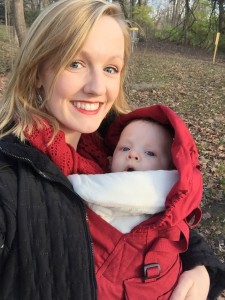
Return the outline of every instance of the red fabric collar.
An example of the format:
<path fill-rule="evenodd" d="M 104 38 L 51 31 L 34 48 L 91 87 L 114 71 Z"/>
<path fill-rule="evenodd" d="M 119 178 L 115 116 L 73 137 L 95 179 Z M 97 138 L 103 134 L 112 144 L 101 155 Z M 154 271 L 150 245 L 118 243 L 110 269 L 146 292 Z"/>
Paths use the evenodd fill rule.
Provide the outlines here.
<path fill-rule="evenodd" d="M 195 218 L 193 225 L 198 223 L 201 217 L 201 212 L 199 207 L 202 196 L 203 190 L 202 176 L 199 170 L 198 152 L 194 141 L 188 129 L 183 121 L 175 112 L 165 105 L 160 104 L 151 106 L 140 108 L 126 114 L 119 116 L 110 126 L 105 138 L 105 144 L 108 145 L 109 151 L 108 149 L 109 155 L 113 152 L 118 141 L 121 133 L 124 127 L 133 120 L 144 118 L 150 118 L 160 123 L 170 125 L 174 130 L 174 139 L 171 151 L 174 164 L 179 173 L 179 180 L 171 190 L 166 199 L 166 210 L 162 219 L 162 222 L 173 225 L 178 223 L 181 220 L 189 216 L 189 220 L 193 215 Z"/>
<path fill-rule="evenodd" d="M 52 137 L 53 133 L 53 129 L 47 124 L 41 129 L 33 128 L 32 133 L 24 132 L 27 139 L 32 145 L 43 153 L 49 156 L 49 157 L 61 170 L 66 176 L 70 174 L 76 174 L 74 173 L 83 174 L 100 174 L 107 170 L 108 166 L 108 162 L 104 149 L 100 145 L 100 138 L 98 138 L 96 134 L 92 136 L 93 135 L 86 135 L 82 137 L 79 143 L 78 150 L 80 154 L 70 145 L 66 143 L 65 138 L 65 134 L 61 131 L 58 132 L 54 138 L 51 143 L 49 143 Z M 99 159 L 94 161 L 95 154 Z M 95 142 L 92 140 L 95 139 Z"/>

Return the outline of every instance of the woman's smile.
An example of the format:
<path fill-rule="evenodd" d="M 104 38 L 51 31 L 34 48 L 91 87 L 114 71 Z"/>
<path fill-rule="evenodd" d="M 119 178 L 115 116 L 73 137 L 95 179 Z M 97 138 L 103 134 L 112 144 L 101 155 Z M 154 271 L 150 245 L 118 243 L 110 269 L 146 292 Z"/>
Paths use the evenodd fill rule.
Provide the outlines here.
<path fill-rule="evenodd" d="M 73 101 L 72 103 L 73 105 L 79 112 L 87 114 L 97 114 L 99 110 L 101 107 L 102 103 L 98 102 L 92 103 L 94 102 L 82 101 Z"/>

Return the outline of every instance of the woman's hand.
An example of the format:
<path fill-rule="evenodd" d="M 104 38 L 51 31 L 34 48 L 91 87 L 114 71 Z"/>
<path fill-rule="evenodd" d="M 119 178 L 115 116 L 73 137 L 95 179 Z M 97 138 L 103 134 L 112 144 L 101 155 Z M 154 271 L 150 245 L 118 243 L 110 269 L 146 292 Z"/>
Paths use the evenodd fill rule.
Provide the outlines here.
<path fill-rule="evenodd" d="M 198 266 L 193 269 L 188 271 L 183 272 L 180 277 L 177 285 L 170 299 L 171 300 L 206 300 L 208 294 L 210 283 L 209 275 L 205 267 L 203 266 Z"/>

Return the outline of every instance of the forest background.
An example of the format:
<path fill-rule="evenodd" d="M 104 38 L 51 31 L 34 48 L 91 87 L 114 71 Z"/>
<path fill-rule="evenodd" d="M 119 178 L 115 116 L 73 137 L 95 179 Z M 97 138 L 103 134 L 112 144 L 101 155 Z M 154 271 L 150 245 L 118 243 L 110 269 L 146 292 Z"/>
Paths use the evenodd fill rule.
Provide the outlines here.
<path fill-rule="evenodd" d="M 195 139 L 199 150 L 199 156 L 204 179 L 204 194 L 202 203 L 203 219 L 197 230 L 208 242 L 222 262 L 225 258 L 225 112 L 225 0 L 164 0 L 160 1 L 130 0 L 118 0 L 130 25 L 133 50 L 130 62 L 129 78 L 126 83 L 128 98 L 132 107 L 139 107 L 159 103 L 163 103 L 171 107 L 184 119 Z M 12 68 L 14 56 L 26 33 L 27 29 L 43 9 L 53 1 L 49 0 L 0 0 L 0 97 L 4 90 L 4 85 L 7 80 L 7 76 Z M 218 51 L 216 54 L 215 39 L 219 32 Z M 217 299 L 225 299 L 224 293 Z"/>
<path fill-rule="evenodd" d="M 216 32 L 221 33 L 219 48 L 225 51 L 225 0 L 135 0 L 115 0 L 121 4 L 126 19 L 130 21 L 131 26 L 137 26 L 139 29 L 139 39 L 144 40 L 148 40 L 151 38 L 159 38 L 181 43 L 186 45 L 201 46 L 199 47 L 209 48 L 213 46 Z M 20 45 L 28 25 L 29 26 L 40 12 L 43 9 L 56 0 L 0 0 L 0 23 L 14 27 Z M 111 0 L 109 2 L 115 2 Z"/>

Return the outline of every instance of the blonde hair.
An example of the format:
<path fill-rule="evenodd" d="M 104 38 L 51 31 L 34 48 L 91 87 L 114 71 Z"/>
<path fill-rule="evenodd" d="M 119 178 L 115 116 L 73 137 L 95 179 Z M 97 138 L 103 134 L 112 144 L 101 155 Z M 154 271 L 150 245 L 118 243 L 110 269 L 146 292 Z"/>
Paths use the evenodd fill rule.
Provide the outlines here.
<path fill-rule="evenodd" d="M 51 68 L 55 76 L 51 85 L 53 85 L 61 71 L 65 69 L 71 61 L 75 54 L 79 52 L 87 38 L 91 29 L 101 16 L 106 15 L 110 16 L 118 22 L 123 32 L 125 45 L 124 52 L 124 66 L 121 75 L 120 87 L 118 96 L 112 108 L 117 112 L 124 112 L 129 108 L 124 93 L 124 84 L 126 69 L 130 53 L 130 41 L 129 30 L 119 4 L 114 4 L 101 0 L 62 0 L 51 5 L 42 12 L 32 25 L 23 43 L 16 59 L 13 71 L 1 103 L 0 120 L 0 137 L 13 133 L 22 140 L 25 140 L 24 133 L 25 129 L 31 130 L 34 125 L 39 127 L 46 119 L 53 127 L 55 133 L 58 129 L 58 122 L 45 111 L 45 100 L 41 106 L 37 102 L 38 92 L 37 83 L 39 70 L 46 62 L 50 62 Z"/>

